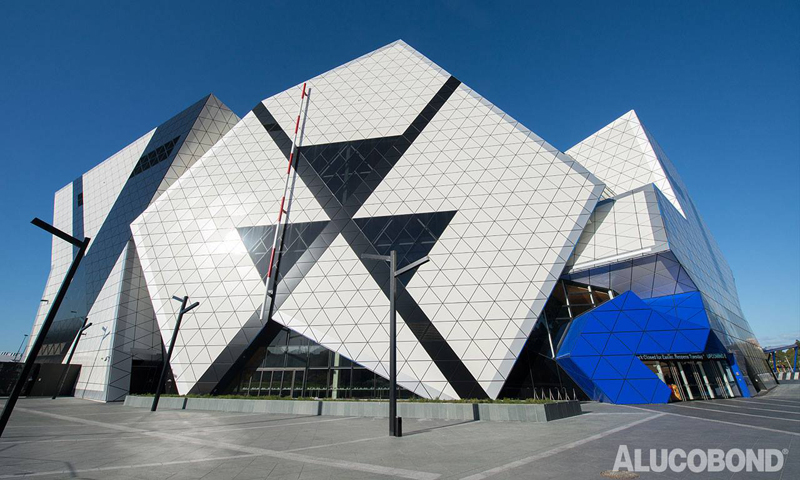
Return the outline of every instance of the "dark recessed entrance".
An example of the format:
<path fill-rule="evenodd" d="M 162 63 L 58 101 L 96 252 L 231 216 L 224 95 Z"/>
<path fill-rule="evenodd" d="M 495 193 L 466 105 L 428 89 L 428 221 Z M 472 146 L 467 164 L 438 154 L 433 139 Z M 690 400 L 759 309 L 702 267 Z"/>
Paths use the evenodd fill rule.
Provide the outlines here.
<path fill-rule="evenodd" d="M 710 400 L 715 399 L 737 397 L 741 395 L 727 359 L 724 355 L 709 354 L 683 355 L 674 354 L 665 356 L 643 355 L 638 358 L 672 390 L 670 401 Z"/>

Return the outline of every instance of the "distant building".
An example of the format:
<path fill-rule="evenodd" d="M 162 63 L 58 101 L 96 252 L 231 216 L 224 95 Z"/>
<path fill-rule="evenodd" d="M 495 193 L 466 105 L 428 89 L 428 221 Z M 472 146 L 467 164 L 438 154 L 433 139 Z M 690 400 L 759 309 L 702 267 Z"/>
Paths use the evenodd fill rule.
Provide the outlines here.
<path fill-rule="evenodd" d="M 0 352 L 0 363 L 11 362 L 16 362 L 20 360 L 21 355 L 15 352 Z"/>

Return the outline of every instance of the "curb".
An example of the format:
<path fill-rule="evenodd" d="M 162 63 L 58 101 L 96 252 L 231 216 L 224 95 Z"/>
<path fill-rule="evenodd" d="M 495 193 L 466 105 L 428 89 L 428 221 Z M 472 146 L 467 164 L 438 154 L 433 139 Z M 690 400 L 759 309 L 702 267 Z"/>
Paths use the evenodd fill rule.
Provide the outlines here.
<path fill-rule="evenodd" d="M 218 399 L 208 398 L 163 397 L 159 403 L 159 408 L 168 409 L 226 412 L 328 416 L 371 417 L 383 418 L 388 417 L 389 402 L 367 401 L 331 401 Z M 426 403 L 398 402 L 398 416 L 407 418 L 424 419 L 504 422 L 509 421 L 543 423 L 582 414 L 580 401 L 565 401 L 550 404 L 509 404 L 493 403 L 489 404 L 451 403 Z M 125 396 L 124 405 L 129 407 L 148 408 L 152 405 L 152 396 L 131 396 Z"/>

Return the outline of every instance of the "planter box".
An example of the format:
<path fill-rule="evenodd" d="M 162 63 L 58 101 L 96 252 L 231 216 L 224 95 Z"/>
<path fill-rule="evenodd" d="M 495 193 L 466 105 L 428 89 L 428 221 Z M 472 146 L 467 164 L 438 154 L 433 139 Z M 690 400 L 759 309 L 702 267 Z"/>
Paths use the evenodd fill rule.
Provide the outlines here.
<path fill-rule="evenodd" d="M 162 397 L 158 408 L 249 413 L 367 417 L 388 418 L 389 402 L 364 401 L 251 400 L 243 399 L 200 398 Z M 580 401 L 565 401 L 549 404 L 516 404 L 488 403 L 484 404 L 452 403 L 398 402 L 398 416 L 407 418 L 440 420 L 546 422 L 581 414 Z M 123 405 L 131 407 L 151 407 L 152 397 L 136 396 L 127 396 Z"/>
<path fill-rule="evenodd" d="M 398 416 L 408 418 L 419 418 L 449 420 L 476 420 L 475 405 L 471 404 L 447 403 L 420 403 L 398 402 Z M 373 417 L 388 418 L 389 402 L 352 402 L 322 401 L 322 415 L 339 416 Z"/>
<path fill-rule="evenodd" d="M 158 409 L 176 409 L 181 410 L 186 408 L 187 398 L 179 397 L 161 397 L 159 400 Z M 125 397 L 124 404 L 125 406 L 145 408 L 151 408 L 154 397 L 132 396 L 129 395 Z"/>
<path fill-rule="evenodd" d="M 320 401 L 266 400 L 226 399 L 204 398 L 187 398 L 186 409 L 191 410 L 221 411 L 226 412 L 251 413 L 281 414 L 302 415 L 319 415 Z"/>

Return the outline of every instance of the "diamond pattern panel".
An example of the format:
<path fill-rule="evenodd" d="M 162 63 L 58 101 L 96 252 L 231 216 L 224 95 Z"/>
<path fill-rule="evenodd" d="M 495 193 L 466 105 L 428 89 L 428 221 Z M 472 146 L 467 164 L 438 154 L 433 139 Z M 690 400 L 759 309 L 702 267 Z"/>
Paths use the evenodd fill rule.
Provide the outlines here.
<path fill-rule="evenodd" d="M 567 152 L 607 183 L 611 190 L 606 195 L 612 196 L 622 194 L 622 190 L 637 188 L 651 181 L 657 188 L 653 189 L 670 250 L 686 270 L 704 295 L 714 331 L 724 345 L 741 355 L 739 362 L 749 378 L 758 375 L 768 384 L 772 381 L 751 328 L 742 311 L 733 274 L 719 247 L 699 213 L 674 165 L 634 112 L 630 112 L 574 147 Z M 645 226 L 646 220 L 641 218 L 638 223 Z M 611 247 L 611 242 L 607 242 L 606 247 Z"/>
<path fill-rule="evenodd" d="M 571 158 L 562 154 L 404 44 L 397 42 L 309 81 L 311 99 L 304 125 L 290 223 L 294 225 L 330 221 L 305 256 L 284 273 L 289 277 L 279 286 L 275 320 L 380 373 L 381 352 L 363 353 L 361 337 L 350 337 L 336 325 L 351 325 L 362 316 L 347 310 L 343 315 L 325 319 L 328 330 L 311 328 L 313 318 L 306 318 L 302 291 L 323 256 L 336 251 L 331 242 L 345 242 L 353 255 L 372 249 L 362 229 L 374 217 L 430 216 L 455 211 L 429 253 L 433 260 L 410 277 L 399 307 L 409 333 L 407 351 L 419 355 L 419 364 L 407 371 L 406 387 L 425 396 L 462 396 L 459 391 L 496 396 L 605 187 Z M 186 327 L 173 367 L 182 393 L 202 383 L 212 389 L 221 374 L 209 361 L 228 366 L 242 351 L 239 334 L 248 342 L 263 325 L 252 315 L 263 299 L 264 285 L 257 268 L 268 250 L 263 236 L 270 234 L 275 213 L 263 210 L 279 204 L 289 143 L 285 132 L 292 132 L 298 109 L 298 86 L 265 100 L 172 186 L 132 227 L 162 330 L 174 313 L 170 291 L 199 280 L 196 296 L 213 310 L 217 305 L 207 291 L 220 289 L 220 303 L 227 280 L 247 292 L 250 307 L 237 307 L 224 317 L 198 309 L 198 324 L 209 322 L 208 332 L 230 328 L 234 348 L 207 347 L 206 328 Z M 217 272 L 221 266 L 230 268 L 222 278 L 188 280 L 197 270 L 198 259 Z M 263 244 L 251 259 L 241 240 L 258 229 Z M 218 241 L 227 245 L 226 256 L 206 256 Z M 384 290 L 376 275 L 358 288 Z M 458 375 L 476 384 L 474 388 L 452 383 Z M 322 288 L 339 287 L 339 278 L 320 282 Z M 329 275 L 342 275 L 338 255 Z M 240 197 L 253 193 L 246 210 Z M 205 232 L 193 223 L 203 217 Z M 191 194 L 192 205 L 180 205 Z M 380 158 L 392 160 L 381 167 Z"/>
<path fill-rule="evenodd" d="M 239 121 L 238 117 L 212 93 L 207 99 L 203 108 L 186 136 L 180 150 L 171 163 L 151 202 L 157 198 L 184 173 L 227 132 Z"/>
<path fill-rule="evenodd" d="M 389 360 L 389 337 L 388 333 L 389 301 L 343 236 L 339 235 L 297 286 L 275 315 L 276 321 L 388 378 Z M 459 398 L 425 350 L 403 320 L 402 315 L 398 314 L 398 383 L 409 390 L 428 398 Z"/>
<path fill-rule="evenodd" d="M 265 288 L 237 229 L 273 224 L 284 188 L 286 159 L 254 113 L 249 113 L 201 159 L 166 190 L 131 226 L 162 334 L 167 339 L 173 328 L 178 306 L 170 297 L 186 295 L 202 302 L 182 327 L 171 362 L 179 392 L 189 392 L 229 344 L 248 343 L 263 325 L 258 325 L 254 331 L 243 329 L 263 300 Z M 329 221 L 324 210 L 300 178 L 295 178 L 289 216 L 292 222 Z"/>
<path fill-rule="evenodd" d="M 468 88 L 461 85 L 355 216 L 363 218 L 425 212 L 458 211 L 430 254 L 432 261 L 421 267 L 408 286 L 408 290 L 449 343 L 489 395 L 496 396 L 529 334 L 603 190 L 603 185 L 577 163 L 556 150 Z"/>
<path fill-rule="evenodd" d="M 125 265 L 125 251 L 116 259 L 88 314 L 93 325 L 86 331 L 86 335 L 80 342 L 77 350 L 73 359 L 74 363 L 81 364 L 82 368 L 76 383 L 75 397 L 101 401 L 115 400 L 121 395 L 127 393 L 109 385 L 110 376 L 112 372 L 114 335 L 116 330 L 116 315 L 119 302 L 119 293 Z"/>
<path fill-rule="evenodd" d="M 402 133 L 450 76 L 449 74 L 403 42 L 399 40 L 311 79 L 308 83 L 310 90 L 310 113 L 304 131 L 303 145 L 307 146 L 397 135 Z M 267 99 L 263 103 L 273 113 L 284 132 L 293 132 L 299 108 L 301 84 Z"/>
<path fill-rule="evenodd" d="M 642 125 L 635 112 L 632 110 L 565 152 L 577 160 L 605 184 L 613 195 L 621 194 L 652 183 L 658 187 L 681 214 L 685 213 L 676 195 L 674 185 L 670 181 L 665 167 L 660 161 L 649 141 Z"/>
<path fill-rule="evenodd" d="M 56 294 L 61 285 L 73 258 L 73 246 L 54 236 L 52 242 L 51 267 L 41 299 L 34 322 L 25 352 L 29 352 L 53 301 Z M 73 229 L 73 185 L 72 182 L 58 191 L 54 197 L 54 204 L 53 225 L 63 231 L 72 233 Z"/>
<path fill-rule="evenodd" d="M 115 401 L 128 392 L 132 356 L 143 356 L 157 360 L 161 354 L 160 335 L 155 327 L 155 318 L 131 238 L 130 223 L 153 199 L 165 177 L 186 168 L 239 119 L 213 97 L 206 97 L 164 123 L 77 179 L 71 186 L 71 199 L 61 192 L 56 205 L 57 217 L 67 214 L 65 204 L 71 203 L 72 222 L 65 230 L 79 237 L 92 236 L 92 242 L 45 343 L 43 353 L 61 361 L 86 314 L 93 325 L 79 345 L 74 361 L 83 365 L 76 387 L 76 396 L 103 401 Z M 71 246 L 60 246 L 66 242 L 54 240 L 54 262 L 47 290 L 57 288 L 73 255 Z M 146 169 L 135 167 L 142 164 L 142 157 L 150 160 Z"/>
<path fill-rule="evenodd" d="M 296 172 L 310 188 L 332 219 L 298 260 L 298 265 L 287 273 L 287 279 L 278 288 L 275 304 L 267 308 L 270 312 L 280 307 L 306 273 L 337 236 L 341 233 L 358 257 L 363 253 L 378 254 L 375 243 L 381 239 L 369 239 L 357 224 L 349 219 L 399 159 L 437 113 L 461 82 L 451 76 L 401 136 L 386 137 L 375 141 L 357 141 L 301 148 Z M 458 395 L 470 398 L 487 395 L 413 299 L 401 288 L 398 292 L 398 310 L 413 334 L 432 358 Z M 435 214 L 410 215 L 414 218 L 392 218 L 392 222 L 404 233 L 416 232 L 411 221 L 421 221 L 431 229 L 428 236 L 414 236 L 427 250 L 440 230 L 446 226 L 440 224 L 451 217 L 446 211 Z M 290 141 L 271 114 L 262 104 L 253 111 L 287 158 Z M 362 259 L 374 280 L 380 285 L 384 294 L 389 296 L 388 271 L 385 264 Z M 342 184 L 345 179 L 356 181 L 352 191 Z M 229 347 L 223 353 L 233 357 L 234 348 Z M 344 157 L 341 153 L 349 150 L 356 153 Z M 293 224 L 289 229 L 302 228 L 302 224 Z M 437 225 L 430 225 L 431 217 L 436 217 Z M 395 246 L 402 251 L 404 239 Z M 338 175 L 343 170 L 354 174 Z"/>
<path fill-rule="evenodd" d="M 153 129 L 130 145 L 87 172 L 83 175 L 84 197 L 84 234 L 94 240 L 96 236 L 120 194 L 131 172 L 146 148 L 157 129 Z"/>
<path fill-rule="evenodd" d="M 294 223 L 288 226 L 284 235 L 283 246 L 280 255 L 280 263 L 278 271 L 278 283 L 285 276 L 314 243 L 329 222 Z M 269 269 L 269 262 L 271 257 L 275 231 L 274 225 L 264 226 L 245 227 L 238 229 L 244 244 L 263 281 L 266 282 Z"/>
<path fill-rule="evenodd" d="M 581 235 L 575 250 L 567 265 L 570 271 L 578 271 L 668 250 L 669 246 L 659 207 L 657 193 L 654 186 L 650 184 L 634 191 L 619 195 L 599 203 Z"/>

